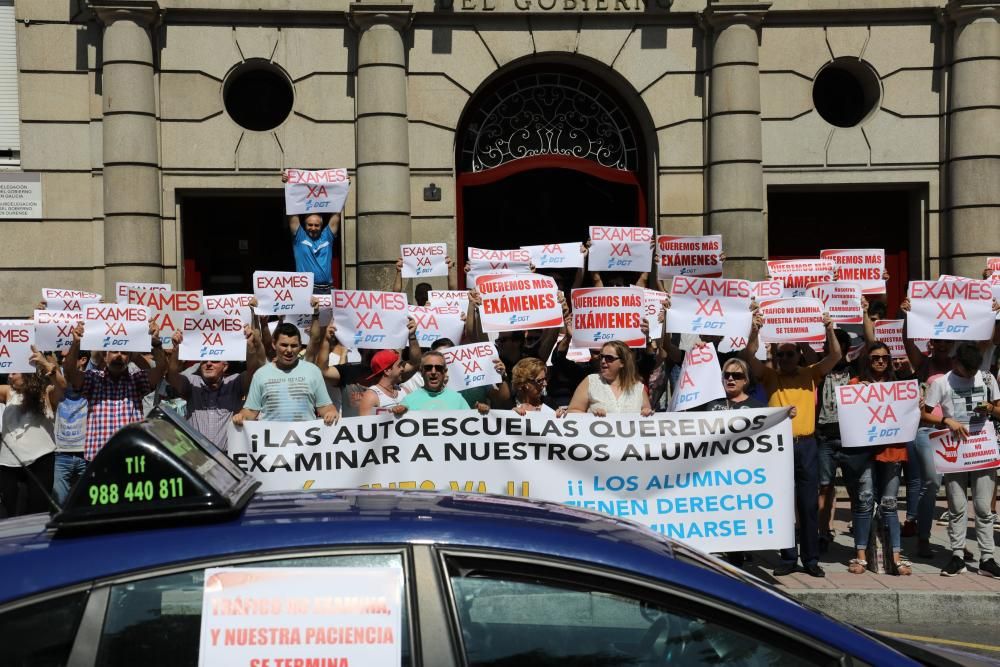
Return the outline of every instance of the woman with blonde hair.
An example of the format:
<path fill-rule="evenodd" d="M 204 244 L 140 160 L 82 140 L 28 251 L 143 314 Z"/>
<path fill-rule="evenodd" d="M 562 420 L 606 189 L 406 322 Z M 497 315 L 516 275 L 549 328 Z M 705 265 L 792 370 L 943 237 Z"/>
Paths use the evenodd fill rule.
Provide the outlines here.
<path fill-rule="evenodd" d="M 566 408 L 561 407 L 555 411 L 543 402 L 547 385 L 547 369 L 545 365 L 540 359 L 533 357 L 525 357 L 515 364 L 511 373 L 511 384 L 514 395 L 515 404 L 514 411 L 523 416 L 529 412 L 539 412 L 556 415 L 560 417 L 566 414 Z"/>
<path fill-rule="evenodd" d="M 653 413 L 648 396 L 638 372 L 632 350 L 622 342 L 616 340 L 603 344 L 598 357 L 598 373 L 589 374 L 579 385 L 574 393 L 568 409 L 569 413 L 591 413 L 600 417 L 610 414 L 632 414 L 639 413 L 647 417 Z"/>

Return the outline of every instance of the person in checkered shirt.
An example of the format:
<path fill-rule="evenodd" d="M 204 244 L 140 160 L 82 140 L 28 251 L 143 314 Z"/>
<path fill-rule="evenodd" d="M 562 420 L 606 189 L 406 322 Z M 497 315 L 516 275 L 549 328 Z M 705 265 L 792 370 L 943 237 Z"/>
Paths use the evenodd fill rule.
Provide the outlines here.
<path fill-rule="evenodd" d="M 159 384 L 167 368 L 166 358 L 157 325 L 151 322 L 149 330 L 155 366 L 151 369 L 145 358 L 138 354 L 111 350 L 105 352 L 105 364 L 102 369 L 81 371 L 77 363 L 84 326 L 81 322 L 73 331 L 73 341 L 69 351 L 63 361 L 63 371 L 68 384 L 87 398 L 89 407 L 84 445 L 84 459 L 90 462 L 115 432 L 129 424 L 143 419 L 142 398 Z"/>

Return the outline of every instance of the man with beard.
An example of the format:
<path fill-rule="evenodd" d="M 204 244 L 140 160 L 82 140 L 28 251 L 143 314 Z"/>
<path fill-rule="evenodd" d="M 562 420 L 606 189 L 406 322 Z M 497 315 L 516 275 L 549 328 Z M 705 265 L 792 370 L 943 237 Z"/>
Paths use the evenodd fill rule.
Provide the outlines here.
<path fill-rule="evenodd" d="M 84 460 L 91 461 L 114 433 L 128 424 L 143 419 L 142 398 L 159 384 L 166 369 L 166 358 L 157 326 L 151 322 L 149 329 L 155 367 L 146 370 L 136 367 L 130 367 L 130 360 L 141 365 L 146 363 L 140 356 L 121 351 L 109 350 L 105 352 L 105 364 L 103 368 L 83 371 L 79 366 L 80 345 L 84 331 L 84 326 L 81 322 L 73 331 L 73 342 L 63 361 L 63 370 L 68 385 L 88 399 L 88 409 L 86 433 L 84 443 Z"/>
<path fill-rule="evenodd" d="M 446 387 L 447 381 L 447 367 L 443 354 L 437 351 L 430 351 L 422 354 L 420 369 L 424 386 L 410 393 L 403 399 L 402 406 L 407 410 L 421 411 L 436 410 L 465 410 L 469 409 L 467 402 L 459 393 Z"/>

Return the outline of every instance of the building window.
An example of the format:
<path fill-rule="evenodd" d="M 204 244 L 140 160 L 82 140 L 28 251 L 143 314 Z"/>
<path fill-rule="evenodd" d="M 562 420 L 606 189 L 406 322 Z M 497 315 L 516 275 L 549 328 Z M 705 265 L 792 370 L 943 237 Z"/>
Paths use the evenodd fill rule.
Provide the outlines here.
<path fill-rule="evenodd" d="M 269 61 L 254 59 L 245 62 L 237 67 L 228 75 L 224 84 L 224 100 L 226 111 L 235 122 L 245 129 L 255 131 L 269 131 L 281 125 L 291 112 L 294 99 L 292 85 L 286 74 L 280 69 Z"/>
<path fill-rule="evenodd" d="M 877 74 L 872 67 L 863 61 L 855 58 L 840 58 L 823 67 L 814 79 L 813 92 L 814 106 L 822 118 L 832 125 L 844 128 L 854 127 L 868 118 L 878 105 L 881 95 L 881 83 Z"/>
<path fill-rule="evenodd" d="M 20 161 L 19 107 L 14 8 L 13 0 L 0 0 L 0 164 L 15 164 Z"/>

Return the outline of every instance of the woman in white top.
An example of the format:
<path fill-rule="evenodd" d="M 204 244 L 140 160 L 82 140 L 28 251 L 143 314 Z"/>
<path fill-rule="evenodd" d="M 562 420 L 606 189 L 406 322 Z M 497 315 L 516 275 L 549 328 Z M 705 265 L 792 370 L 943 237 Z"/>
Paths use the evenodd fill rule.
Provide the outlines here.
<path fill-rule="evenodd" d="M 525 357 L 517 362 L 514 366 L 511 373 L 511 383 L 515 398 L 515 404 L 514 411 L 523 417 L 529 412 L 536 412 L 561 417 L 566 414 L 566 407 L 561 407 L 555 411 L 542 401 L 547 385 L 547 370 L 545 365 L 540 359 L 533 357 Z"/>
<path fill-rule="evenodd" d="M 588 376 L 577 388 L 572 398 L 568 409 L 568 413 L 584 413 L 588 412 L 600 417 L 610 414 L 641 414 L 648 417 L 653 413 L 648 396 L 640 379 L 632 351 L 623 342 L 615 340 L 604 344 L 598 357 L 599 365 L 599 372 Z"/>
<path fill-rule="evenodd" d="M 5 405 L 0 433 L 0 496 L 8 516 L 44 512 L 50 508 L 48 498 L 53 489 L 55 456 L 54 419 L 56 407 L 62 398 L 67 383 L 58 365 L 35 350 L 32 360 L 38 370 L 31 374 L 13 373 L 9 375 L 9 385 L 0 385 L 0 399 Z M 24 485 L 25 493 L 20 492 L 19 485 Z"/>

